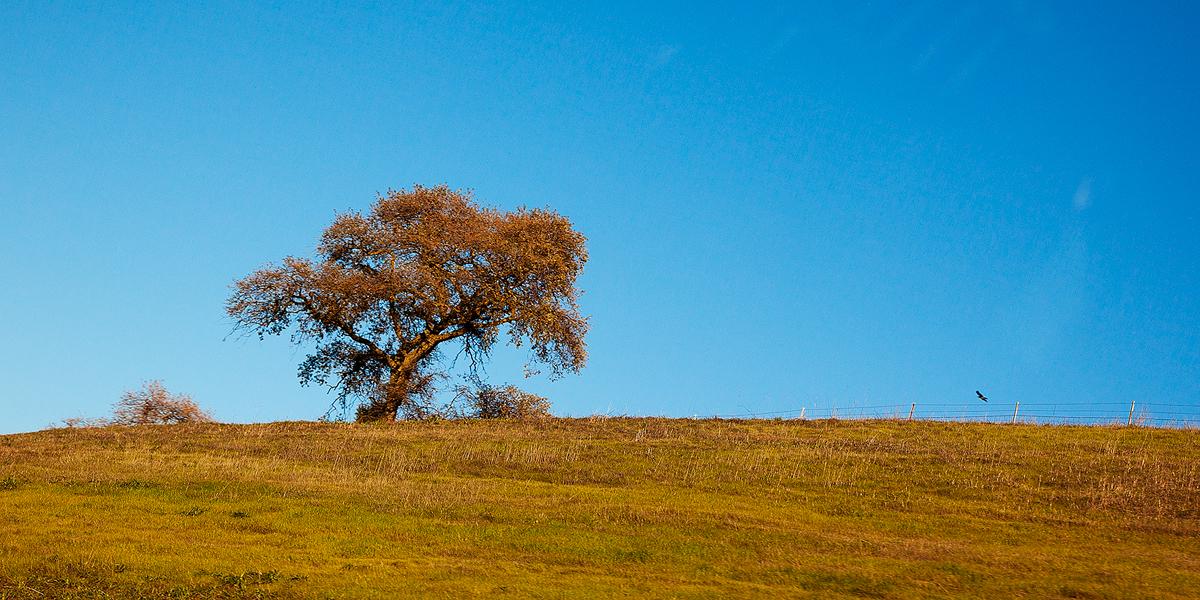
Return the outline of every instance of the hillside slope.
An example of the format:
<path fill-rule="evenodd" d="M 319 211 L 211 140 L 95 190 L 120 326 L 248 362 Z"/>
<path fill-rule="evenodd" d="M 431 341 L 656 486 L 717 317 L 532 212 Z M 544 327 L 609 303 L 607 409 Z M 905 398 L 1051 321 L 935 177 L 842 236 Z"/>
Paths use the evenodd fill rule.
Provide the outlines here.
<path fill-rule="evenodd" d="M 0 598 L 206 598 L 579 597 L 1191 598 L 1200 595 L 1200 432 L 1179 430 L 890 421 L 756 421 L 589 418 L 518 422 L 474 421 L 369 425 L 289 423 L 52 430 L 0 437 Z"/>

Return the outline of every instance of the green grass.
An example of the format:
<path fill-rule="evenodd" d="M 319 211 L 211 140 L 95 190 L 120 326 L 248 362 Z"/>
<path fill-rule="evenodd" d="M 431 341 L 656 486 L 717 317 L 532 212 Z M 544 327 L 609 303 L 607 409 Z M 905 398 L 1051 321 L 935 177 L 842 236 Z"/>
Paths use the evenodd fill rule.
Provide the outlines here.
<path fill-rule="evenodd" d="M 392 598 L 396 597 L 675 598 L 1200 598 L 1200 434 L 1193 430 L 877 421 L 747 421 L 592 418 L 365 425 L 290 423 L 52 430 L 0 437 L 0 598 Z"/>

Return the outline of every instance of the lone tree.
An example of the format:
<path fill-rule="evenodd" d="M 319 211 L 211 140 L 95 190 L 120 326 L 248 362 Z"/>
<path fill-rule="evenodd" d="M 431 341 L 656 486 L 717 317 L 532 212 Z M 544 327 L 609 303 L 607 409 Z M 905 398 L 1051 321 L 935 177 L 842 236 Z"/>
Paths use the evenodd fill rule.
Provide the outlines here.
<path fill-rule="evenodd" d="M 436 379 L 441 378 L 441 345 L 455 341 L 474 367 L 486 357 L 503 332 L 517 348 L 528 342 L 531 362 L 546 365 L 554 378 L 582 369 L 586 360 L 587 318 L 579 314 L 575 282 L 586 261 L 585 237 L 572 229 L 570 221 L 551 210 L 519 208 L 511 213 L 478 206 L 468 191 L 453 191 L 444 185 L 428 188 L 417 185 L 410 191 L 388 191 L 365 213 L 340 214 L 321 236 L 316 260 L 288 257 L 279 265 L 269 264 L 237 282 L 225 308 L 239 330 L 261 337 L 290 330 L 293 343 L 315 342 L 317 348 L 298 368 L 302 385 L 316 383 L 336 389 L 341 407 L 357 402 L 357 421 L 390 421 L 399 418 L 422 418 L 432 413 Z"/>

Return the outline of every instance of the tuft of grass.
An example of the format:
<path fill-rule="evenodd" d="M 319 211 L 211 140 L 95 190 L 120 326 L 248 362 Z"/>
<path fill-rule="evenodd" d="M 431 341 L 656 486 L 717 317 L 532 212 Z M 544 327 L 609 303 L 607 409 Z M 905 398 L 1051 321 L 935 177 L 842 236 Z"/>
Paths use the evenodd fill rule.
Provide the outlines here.
<path fill-rule="evenodd" d="M 163 598 L 189 600 L 214 599 L 244 600 L 287 599 L 306 597 L 295 594 L 295 590 L 285 587 L 276 588 L 269 585 L 280 580 L 279 572 L 250 572 L 239 575 L 214 574 L 214 581 L 181 583 L 159 576 L 127 577 L 124 565 L 99 563 L 86 561 L 63 561 L 54 555 L 18 577 L 0 573 L 0 599 L 45 599 L 96 600 L 116 598 Z"/>
<path fill-rule="evenodd" d="M 519 597 L 672 597 L 951 598 L 970 597 L 1187 598 L 1200 596 L 1200 439 L 1197 430 L 878 421 L 724 420 L 596 417 L 592 418 L 353 425 L 332 423 L 210 424 L 51 430 L 3 437 L 0 455 L 0 598 L 82 598 L 376 598 L 483 595 Z"/>

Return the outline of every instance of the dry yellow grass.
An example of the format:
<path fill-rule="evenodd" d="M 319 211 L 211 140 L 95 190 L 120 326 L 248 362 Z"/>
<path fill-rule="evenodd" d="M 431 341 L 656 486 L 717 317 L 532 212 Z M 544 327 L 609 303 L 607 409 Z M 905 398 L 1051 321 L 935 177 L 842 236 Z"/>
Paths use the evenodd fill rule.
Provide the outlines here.
<path fill-rule="evenodd" d="M 71 597 L 380 597 L 482 594 L 521 597 L 999 597 L 1187 598 L 1200 596 L 1200 435 L 1190 430 L 874 421 L 755 421 L 594 418 L 355 425 L 304 423 L 150 426 L 132 428 L 60 429 L 0 438 L 0 598 Z"/>

